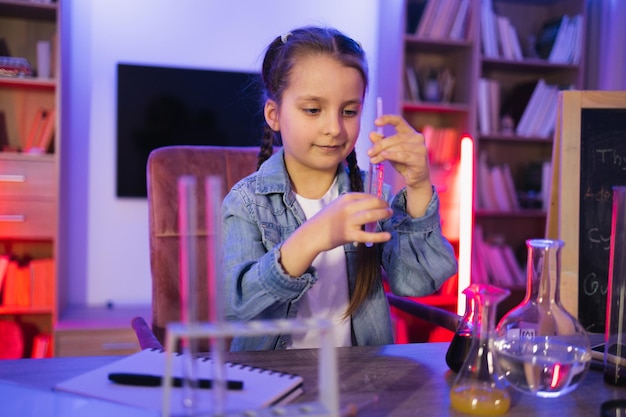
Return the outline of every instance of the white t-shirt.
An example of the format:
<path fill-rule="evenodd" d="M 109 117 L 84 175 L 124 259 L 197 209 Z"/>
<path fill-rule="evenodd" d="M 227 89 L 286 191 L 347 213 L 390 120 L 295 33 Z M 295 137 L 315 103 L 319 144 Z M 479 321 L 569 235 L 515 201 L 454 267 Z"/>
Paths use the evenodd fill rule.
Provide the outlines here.
<path fill-rule="evenodd" d="M 324 318 L 329 320 L 334 324 L 335 340 L 335 347 L 351 346 L 351 322 L 349 317 L 344 320 L 343 316 L 349 304 L 349 297 L 346 256 L 342 245 L 331 250 L 319 254 L 314 260 L 312 264 L 318 271 L 318 280 L 303 296 L 299 302 L 297 318 L 301 319 L 316 318 Z M 319 200 L 308 199 L 296 194 L 296 198 L 303 210 L 307 219 L 311 218 L 332 201 L 338 197 L 338 187 L 336 178 L 327 193 Z M 292 345 L 288 348 L 319 348 L 319 342 L 317 332 L 309 332 L 302 334 L 292 334 Z"/>

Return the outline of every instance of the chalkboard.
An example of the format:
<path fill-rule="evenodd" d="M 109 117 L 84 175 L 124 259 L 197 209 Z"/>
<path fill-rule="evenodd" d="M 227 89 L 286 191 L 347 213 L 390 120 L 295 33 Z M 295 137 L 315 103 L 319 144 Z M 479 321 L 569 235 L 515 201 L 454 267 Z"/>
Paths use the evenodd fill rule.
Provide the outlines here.
<path fill-rule="evenodd" d="M 579 320 L 589 331 L 604 332 L 611 232 L 612 198 L 612 185 L 626 185 L 626 109 L 582 109 L 581 114 L 581 147 L 579 245 Z"/>
<path fill-rule="evenodd" d="M 561 272 L 561 300 L 568 311 L 577 316 L 582 325 L 590 332 L 603 333 L 605 325 L 611 227 L 612 199 L 612 185 L 626 185 L 626 92 L 568 91 L 560 93 L 553 157 L 553 180 L 547 226 L 547 237 L 564 239 L 565 245 L 562 255 Z"/>

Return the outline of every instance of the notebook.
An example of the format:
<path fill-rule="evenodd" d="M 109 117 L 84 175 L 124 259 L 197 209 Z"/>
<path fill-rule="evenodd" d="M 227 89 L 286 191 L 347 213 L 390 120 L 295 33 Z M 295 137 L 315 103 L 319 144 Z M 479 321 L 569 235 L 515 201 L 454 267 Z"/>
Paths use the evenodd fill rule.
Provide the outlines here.
<path fill-rule="evenodd" d="M 147 387 L 123 385 L 111 382 L 108 378 L 110 373 L 138 373 L 162 376 L 165 368 L 166 354 L 160 349 L 146 349 L 122 359 L 57 384 L 55 389 L 134 406 L 141 408 L 161 411 L 163 387 Z M 298 376 L 240 364 L 225 363 L 226 379 L 231 380 L 243 381 L 243 390 L 227 390 L 225 413 L 240 412 L 278 405 L 286 404 L 292 401 L 303 392 L 303 378 Z M 212 389 L 195 389 L 196 410 L 203 412 L 212 411 Z M 186 411 L 182 404 L 183 395 L 182 388 L 173 387 L 170 399 L 171 415 L 182 414 Z M 212 361 L 206 358 L 200 358 L 195 361 L 198 378 L 211 378 L 212 370 Z M 173 362 L 172 373 L 174 377 L 182 377 L 182 357 L 175 354 L 172 358 Z"/>

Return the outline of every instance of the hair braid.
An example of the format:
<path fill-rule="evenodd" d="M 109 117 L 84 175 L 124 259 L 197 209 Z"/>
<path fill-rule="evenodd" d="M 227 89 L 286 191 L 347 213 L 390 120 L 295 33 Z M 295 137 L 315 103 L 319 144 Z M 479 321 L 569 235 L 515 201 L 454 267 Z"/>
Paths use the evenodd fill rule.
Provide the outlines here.
<path fill-rule="evenodd" d="M 273 152 L 273 147 L 275 136 L 275 132 L 268 126 L 270 125 L 265 124 L 262 136 L 260 149 L 258 154 L 257 169 L 258 170 L 262 164 L 264 162 L 272 156 Z"/>
<path fill-rule="evenodd" d="M 357 282 L 348 307 L 345 313 L 345 317 L 349 317 L 353 312 L 357 310 L 360 306 L 372 293 L 380 276 L 380 255 L 377 246 L 368 247 L 363 244 L 358 244 L 356 257 L 357 261 Z M 354 148 L 346 159 L 348 165 L 350 181 L 352 191 L 362 192 L 364 189 L 362 173 L 358 167 L 356 153 Z"/>

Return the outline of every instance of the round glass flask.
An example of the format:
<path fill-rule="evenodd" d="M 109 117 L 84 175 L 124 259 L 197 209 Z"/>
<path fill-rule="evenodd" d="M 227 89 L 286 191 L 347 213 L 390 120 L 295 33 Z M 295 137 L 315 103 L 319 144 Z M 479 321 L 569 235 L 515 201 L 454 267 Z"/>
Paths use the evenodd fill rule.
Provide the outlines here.
<path fill-rule="evenodd" d="M 464 362 L 457 374 L 450 392 L 450 400 L 453 408 L 464 413 L 481 416 L 496 416 L 506 413 L 510 406 L 510 395 L 506 387 L 506 383 L 501 377 L 492 353 L 493 335 L 495 324 L 496 308 L 499 302 L 506 298 L 509 294 L 508 290 L 484 284 L 472 284 L 462 292 L 472 298 L 475 307 L 472 322 L 472 333 L 471 344 Z"/>
<path fill-rule="evenodd" d="M 561 304 L 559 295 L 560 277 L 560 252 L 564 244 L 562 240 L 532 239 L 526 241 L 528 251 L 526 296 L 520 304 L 505 315 L 497 325 L 494 343 L 494 353 L 505 378 L 512 387 L 524 393 L 546 398 L 558 397 L 574 390 L 583 379 L 588 370 L 591 357 L 590 342 L 584 329 L 577 319 L 565 310 Z"/>

